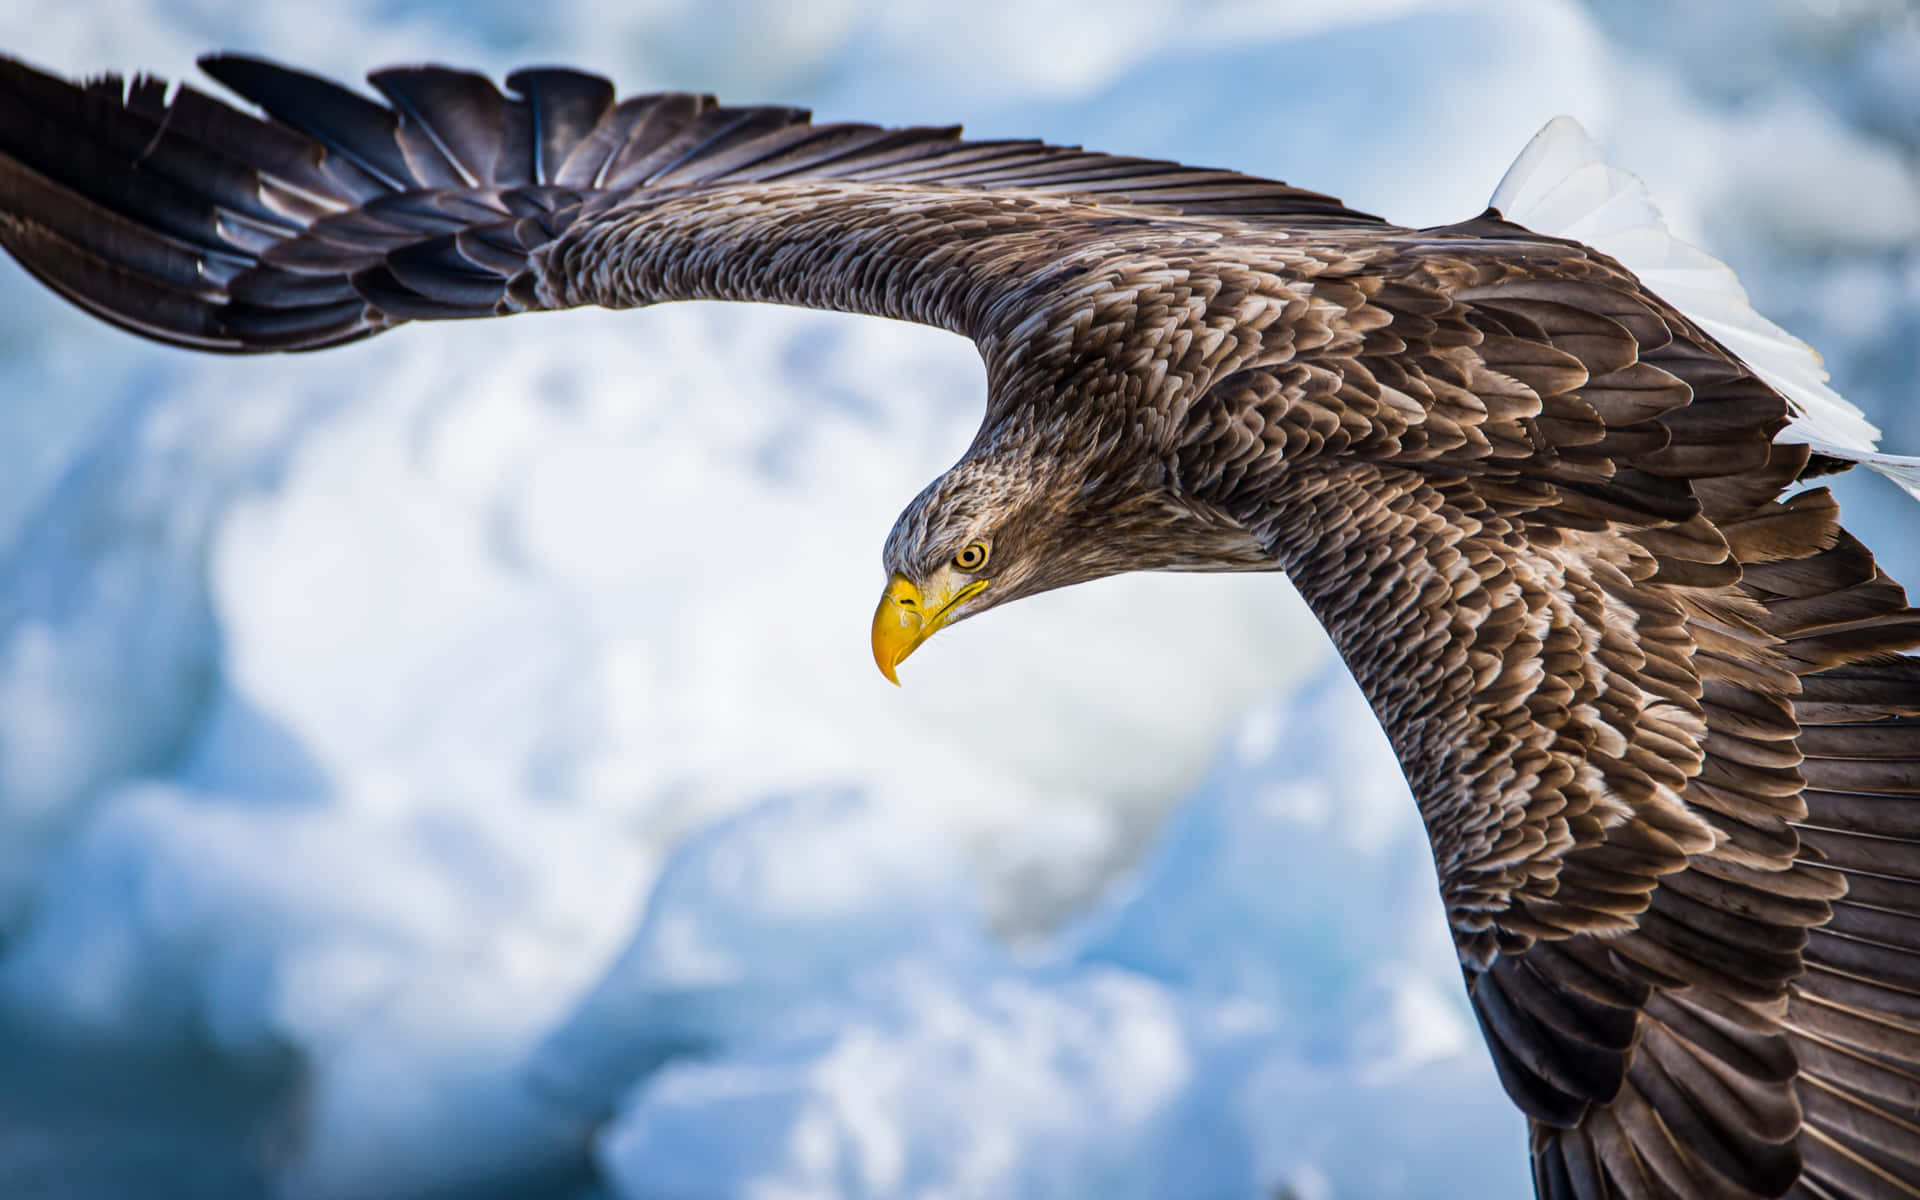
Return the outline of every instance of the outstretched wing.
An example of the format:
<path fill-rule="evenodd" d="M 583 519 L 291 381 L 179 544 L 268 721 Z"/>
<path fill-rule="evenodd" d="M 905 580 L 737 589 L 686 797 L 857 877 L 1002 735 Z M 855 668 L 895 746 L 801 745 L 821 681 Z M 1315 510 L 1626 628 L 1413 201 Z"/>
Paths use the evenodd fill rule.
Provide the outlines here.
<path fill-rule="evenodd" d="M 434 66 L 385 70 L 370 77 L 387 104 L 262 60 L 222 54 L 201 60 L 206 72 L 265 111 L 267 120 L 244 114 L 192 88 L 108 77 L 82 86 L 0 59 L 0 243 L 45 283 L 98 316 L 148 337 L 196 349 L 240 352 L 314 349 L 360 338 L 408 320 L 485 316 L 531 308 L 708 297 L 769 300 L 896 316 L 964 328 L 968 297 L 1072 233 L 1062 215 L 1154 210 L 1307 223 L 1378 224 L 1323 195 L 1243 175 L 1023 141 L 963 141 L 957 127 L 888 129 L 859 124 L 814 125 L 799 108 L 719 106 L 711 97 L 674 93 L 618 99 L 607 80 L 563 69 L 522 70 L 509 77 L 510 99 L 479 75 Z M 658 283 L 644 298 L 607 296 L 609 239 L 584 236 L 624 216 L 626 229 L 664 206 L 674 225 Z M 571 235 L 572 252 L 548 266 L 545 249 Z"/>
<path fill-rule="evenodd" d="M 1315 316 L 1286 332 L 1304 350 L 1219 381 L 1200 403 L 1180 474 L 1267 540 L 1332 636 L 1395 744 L 1429 831 L 1471 998 L 1504 1085 L 1532 1121 L 1537 1185 L 1546 1197 L 1621 1197 L 1920 1196 L 1920 721 L 1920 663 L 1899 653 L 1920 643 L 1920 616 L 1847 533 L 1825 491 L 1780 498 L 1806 467 L 1808 448 L 1774 441 L 1789 415 L 1778 392 L 1604 255 L 1487 217 L 1446 229 L 1386 237 L 1314 278 Z"/>

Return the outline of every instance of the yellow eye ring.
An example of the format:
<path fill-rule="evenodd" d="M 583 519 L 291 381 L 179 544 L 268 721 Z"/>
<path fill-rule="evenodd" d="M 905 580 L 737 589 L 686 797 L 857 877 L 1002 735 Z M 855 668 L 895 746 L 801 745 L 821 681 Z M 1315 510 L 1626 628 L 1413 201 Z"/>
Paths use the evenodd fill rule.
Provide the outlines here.
<path fill-rule="evenodd" d="M 989 556 L 989 549 L 984 542 L 972 542 L 965 547 L 954 557 L 953 566 L 957 569 L 969 573 L 978 571 L 985 566 Z"/>

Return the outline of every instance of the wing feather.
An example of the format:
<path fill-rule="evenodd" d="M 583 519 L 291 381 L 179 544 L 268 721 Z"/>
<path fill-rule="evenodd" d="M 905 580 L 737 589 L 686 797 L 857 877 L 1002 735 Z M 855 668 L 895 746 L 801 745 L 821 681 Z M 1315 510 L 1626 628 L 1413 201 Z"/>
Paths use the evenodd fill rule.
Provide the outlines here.
<path fill-rule="evenodd" d="M 602 297 L 537 279 L 542 248 L 615 209 L 669 196 L 703 217 L 805 181 L 833 181 L 838 187 L 799 191 L 776 221 L 762 213 L 754 235 L 694 256 L 708 275 L 624 303 L 726 293 L 756 299 L 756 279 L 736 263 L 780 239 L 781 223 L 850 230 L 857 219 L 886 223 L 897 200 L 916 234 L 851 248 L 865 265 L 772 298 L 918 318 L 952 312 L 952 306 L 871 296 L 870 280 L 911 289 L 928 253 L 969 235 L 977 204 L 941 212 L 943 197 L 1027 195 L 1036 203 L 1000 211 L 1008 222 L 1039 227 L 1060 215 L 1037 204 L 1041 196 L 1097 197 L 1101 206 L 1379 225 L 1326 197 L 1266 180 L 1024 141 L 962 142 L 957 128 L 884 129 L 852 123 L 814 126 L 799 108 L 721 106 L 710 97 L 670 93 L 619 100 L 605 79 L 557 68 L 515 72 L 506 97 L 481 75 L 434 66 L 395 68 L 371 76 L 386 105 L 306 73 L 242 55 L 207 57 L 203 69 L 267 114 L 260 121 L 185 88 L 169 99 L 157 80 L 74 85 L 8 60 L 0 63 L 0 242 L 58 290 L 122 326 L 165 341 L 234 351 L 302 349 L 304 330 L 318 347 L 410 320 L 492 315 L 553 302 L 597 302 Z M 360 316 L 344 323 L 344 286 L 363 302 Z M 555 256 L 596 277 L 596 264 Z"/>
<path fill-rule="evenodd" d="M 1806 449 L 1774 442 L 1790 413 L 1778 393 L 1700 327 L 1605 258 L 1486 219 L 1395 240 L 1314 297 L 1337 308 L 1321 351 L 1216 384 L 1203 420 L 1213 439 L 1189 446 L 1182 475 L 1269 540 L 1355 671 L 1395 745 L 1427 823 L 1476 1012 L 1507 1090 L 1533 1121 L 1536 1183 L 1543 1195 L 1762 1197 L 1800 1186 L 1843 1197 L 1902 1195 L 1920 1067 L 1920 668 L 1900 653 L 1920 643 L 1920 616 L 1839 523 L 1837 506 L 1823 489 L 1782 497 L 1808 464 Z M 1316 438 L 1228 438 L 1249 408 L 1273 426 L 1330 431 Z M 1420 600 L 1434 574 L 1455 578 L 1450 608 Z"/>

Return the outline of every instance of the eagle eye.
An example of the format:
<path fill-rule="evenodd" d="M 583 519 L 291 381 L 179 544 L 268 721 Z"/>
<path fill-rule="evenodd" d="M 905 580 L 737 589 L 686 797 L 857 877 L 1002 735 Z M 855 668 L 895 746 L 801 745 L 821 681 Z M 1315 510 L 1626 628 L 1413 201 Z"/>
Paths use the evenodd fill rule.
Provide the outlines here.
<path fill-rule="evenodd" d="M 962 571 L 971 573 L 979 570 L 986 564 L 989 554 L 989 549 L 984 543 L 976 541 L 968 544 L 954 557 L 953 566 Z"/>

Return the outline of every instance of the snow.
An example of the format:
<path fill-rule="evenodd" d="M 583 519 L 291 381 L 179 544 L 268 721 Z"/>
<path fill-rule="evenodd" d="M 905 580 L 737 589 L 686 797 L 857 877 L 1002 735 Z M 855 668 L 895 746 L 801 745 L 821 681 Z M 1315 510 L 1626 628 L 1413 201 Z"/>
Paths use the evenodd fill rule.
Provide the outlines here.
<path fill-rule="evenodd" d="M 1129 577 L 1040 597 L 941 635 L 888 688 L 864 652 L 881 542 L 896 510 L 966 446 L 985 382 L 970 346 L 941 332 L 831 315 L 704 306 L 416 328 L 313 358 L 229 361 L 152 348 L 102 327 L 0 270 L 0 847 L 0 1179 L 8 1196 L 212 1195 L 310 1197 L 1272 1196 L 1525 1195 L 1525 1129 L 1494 1080 L 1458 985 L 1421 829 L 1383 740 L 1282 578 Z M 638 89 L 677 85 L 811 105 L 827 116 L 949 123 L 1271 173 L 1413 223 L 1472 215 L 1533 130 L 1562 110 L 1581 117 L 1612 161 L 1644 178 L 1679 234 L 1735 266 L 1759 310 L 1823 351 L 1838 391 L 1869 412 L 1895 453 L 1920 448 L 1920 241 L 1917 24 L 1899 5 L 1698 4 L 1682 23 L 1636 19 L 1633 6 L 1456 2 L 959 5 L 656 0 L 277 6 L 209 0 L 0 1 L 9 52 L 73 73 L 145 67 L 181 78 L 200 49 L 240 47 L 349 77 L 384 61 L 581 62 Z M 1849 517 L 1896 576 L 1920 577 L 1902 496 L 1848 483 Z"/>
<path fill-rule="evenodd" d="M 1331 670 L 1293 696 L 1261 705 L 1229 731 L 1223 751 L 1125 893 L 1065 932 L 1042 958 L 1011 955 L 962 918 L 969 901 L 935 846 L 908 856 L 892 823 L 843 798 L 768 805 L 690 846 L 658 882 L 640 935 L 587 1002 L 535 1058 L 537 1077 L 586 1110 L 620 1097 L 595 1150 L 604 1174 L 623 1195 L 787 1197 L 1086 1195 L 1141 1197 L 1254 1196 L 1334 1178 L 1368 1196 L 1520 1193 L 1525 1177 L 1518 1118 L 1499 1095 L 1458 992 L 1449 943 L 1437 923 L 1384 923 L 1355 894 L 1393 908 L 1430 904 L 1435 882 L 1421 831 L 1399 819 L 1412 802 L 1356 689 Z M 809 897 L 780 902 L 769 926 L 768 898 L 799 877 Z M 813 861 L 823 849 L 859 884 L 849 887 Z M 1395 1144 L 1380 1145 L 1381 1112 L 1397 1115 Z M 611 1078 L 638 1080 L 623 1094 L 593 1086 Z"/>

